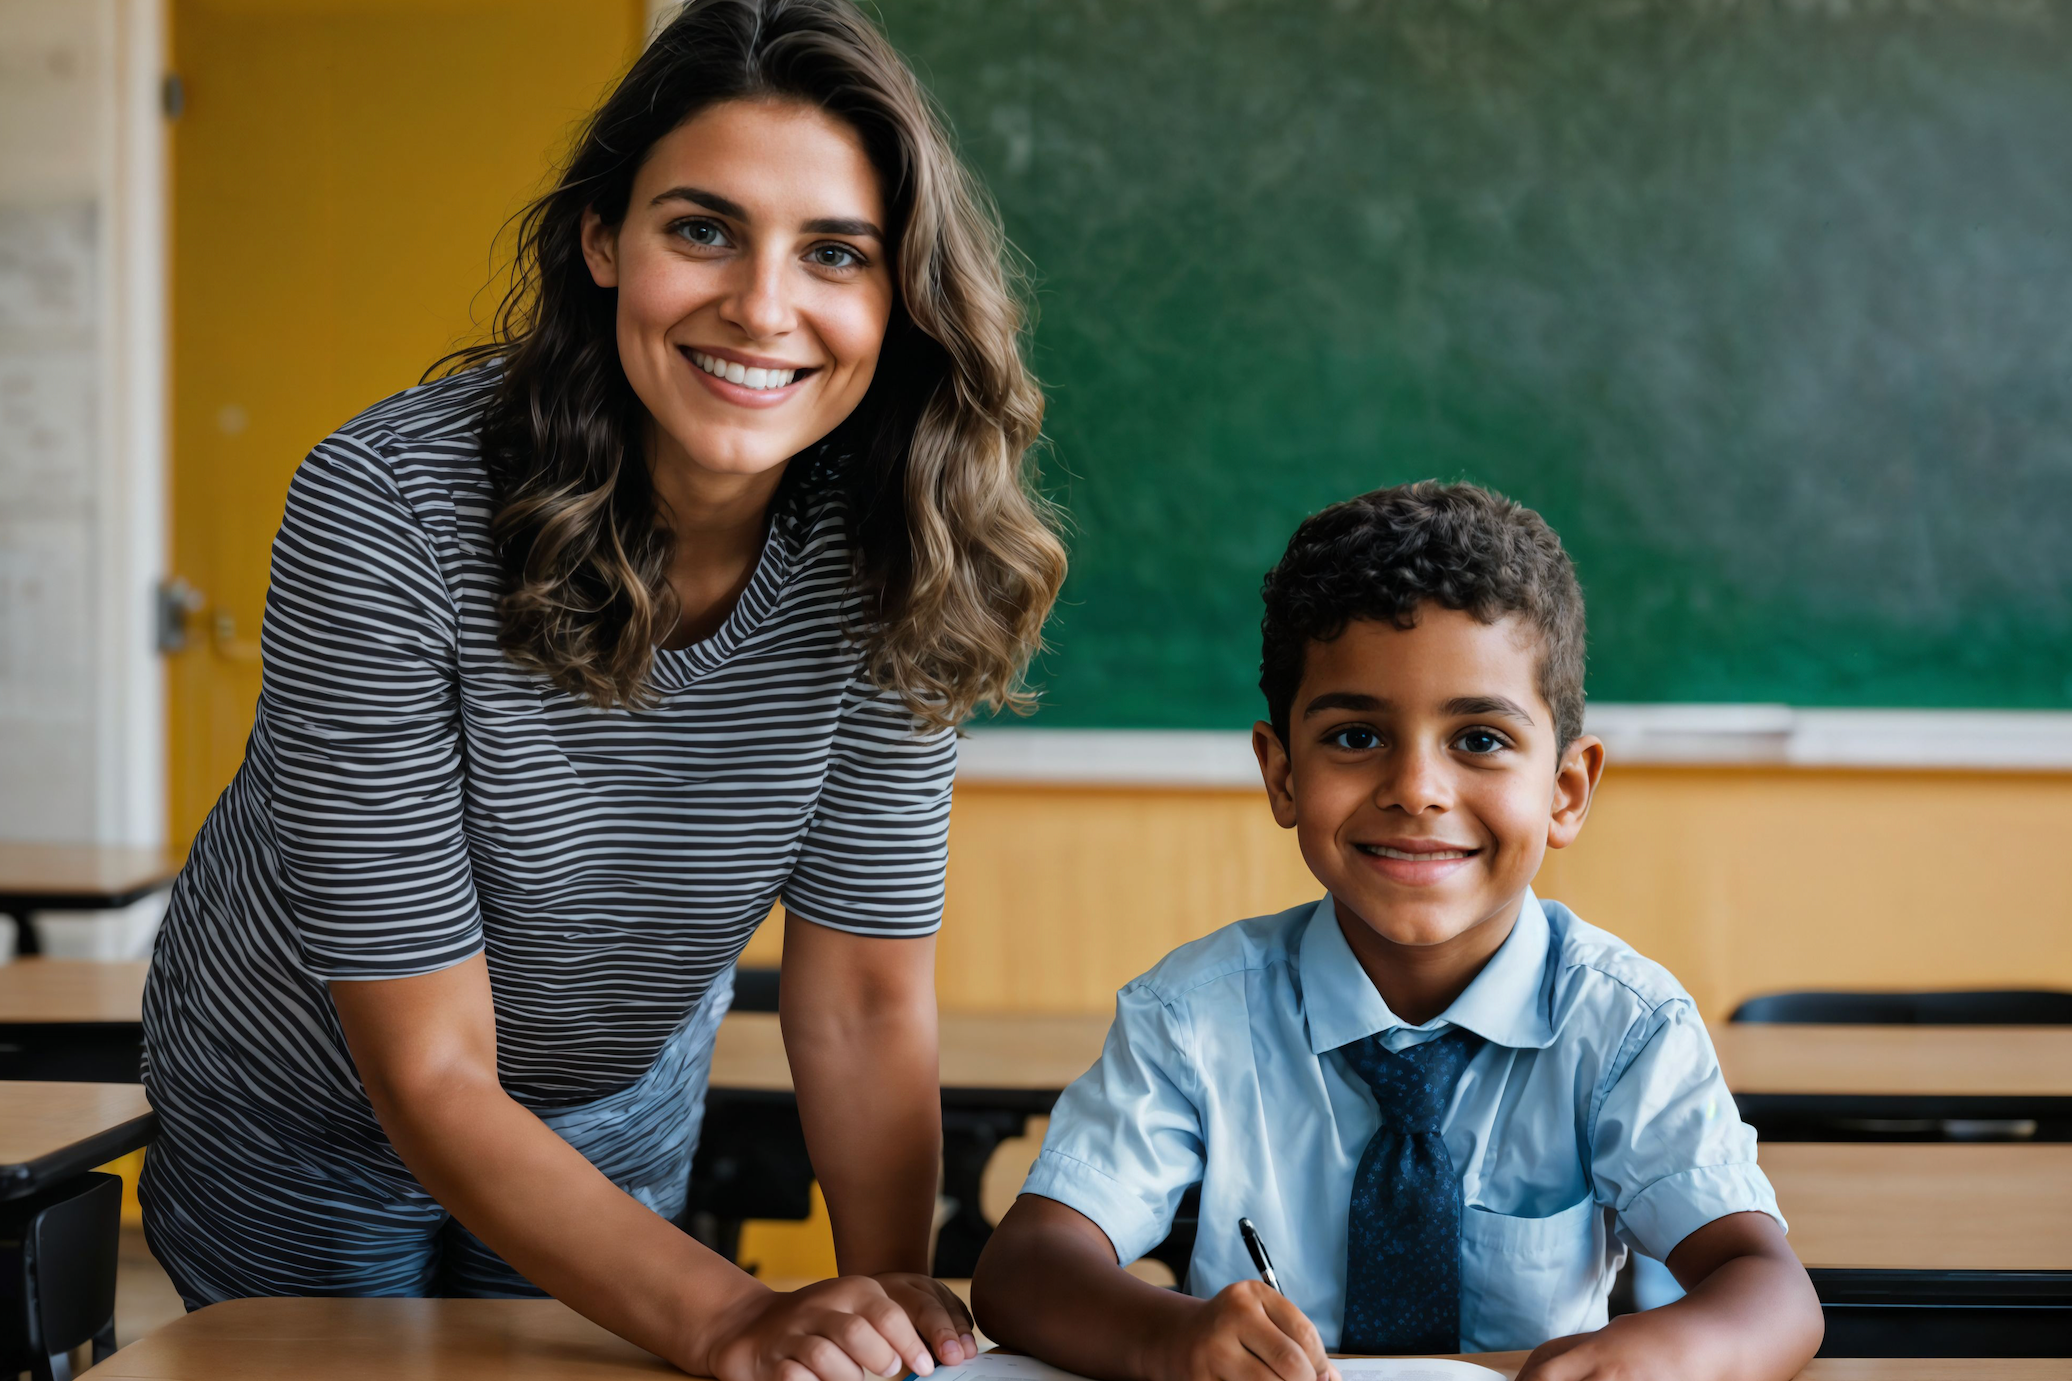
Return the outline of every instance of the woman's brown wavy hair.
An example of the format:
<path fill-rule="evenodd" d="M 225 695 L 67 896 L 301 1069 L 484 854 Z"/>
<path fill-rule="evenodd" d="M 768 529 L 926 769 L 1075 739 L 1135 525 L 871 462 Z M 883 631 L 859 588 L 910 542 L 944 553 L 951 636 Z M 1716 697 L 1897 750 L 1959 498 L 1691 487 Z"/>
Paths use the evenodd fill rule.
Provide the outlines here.
<path fill-rule="evenodd" d="M 791 462 L 776 501 L 794 515 L 821 490 L 843 490 L 868 617 L 861 629 L 869 674 L 931 726 L 955 725 L 984 708 L 1028 709 L 1032 699 L 1022 680 L 1066 568 L 1051 509 L 1032 489 L 1026 460 L 1038 437 L 1045 401 L 1022 356 L 1023 317 L 996 212 L 959 160 L 925 93 L 901 57 L 849 0 L 694 0 L 657 36 L 585 127 L 558 182 L 519 217 L 516 273 L 485 342 L 451 357 L 458 366 L 501 364 L 480 430 L 500 502 L 492 527 L 508 582 L 500 607 L 502 646 L 514 660 L 597 706 L 648 707 L 653 651 L 677 621 L 667 572 L 672 538 L 660 520 L 644 456 L 648 417 L 622 372 L 615 343 L 616 292 L 595 286 L 581 253 L 580 224 L 587 208 L 613 226 L 624 220 L 636 171 L 656 142 L 703 109 L 728 100 L 805 101 L 844 121 L 859 134 L 884 186 L 898 297 L 871 389 L 832 435 Z"/>

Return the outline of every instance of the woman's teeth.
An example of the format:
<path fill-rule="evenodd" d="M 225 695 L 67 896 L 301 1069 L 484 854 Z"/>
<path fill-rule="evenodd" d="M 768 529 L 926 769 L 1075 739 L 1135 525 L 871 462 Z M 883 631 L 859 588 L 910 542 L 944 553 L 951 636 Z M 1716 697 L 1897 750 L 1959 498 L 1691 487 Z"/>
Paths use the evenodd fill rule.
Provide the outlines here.
<path fill-rule="evenodd" d="M 794 369 L 768 369 L 744 366 L 738 363 L 723 360 L 692 350 L 688 356 L 698 368 L 716 377 L 722 378 L 731 383 L 756 390 L 769 390 L 782 388 L 792 384 L 798 371 Z"/>
<path fill-rule="evenodd" d="M 1358 846 L 1362 851 L 1381 857 L 1413 862 L 1458 860 L 1468 857 L 1471 851 L 1461 850 L 1446 850 L 1423 852 L 1412 852 L 1379 845 L 1363 845 Z"/>

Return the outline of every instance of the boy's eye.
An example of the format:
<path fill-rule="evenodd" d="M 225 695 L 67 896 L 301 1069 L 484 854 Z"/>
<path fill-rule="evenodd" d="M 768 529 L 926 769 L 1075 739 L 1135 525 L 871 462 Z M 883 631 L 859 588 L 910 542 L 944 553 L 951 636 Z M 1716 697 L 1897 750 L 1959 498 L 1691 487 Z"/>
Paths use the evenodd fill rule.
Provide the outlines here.
<path fill-rule="evenodd" d="M 708 219 L 694 218 L 676 222 L 670 226 L 670 232 L 685 240 L 702 247 L 728 247 L 730 243 L 725 230 L 719 223 Z"/>
<path fill-rule="evenodd" d="M 1370 727 L 1359 725 L 1349 725 L 1333 731 L 1325 740 L 1327 744 L 1355 751 L 1364 751 L 1379 746 L 1380 742 L 1379 736 Z"/>
<path fill-rule="evenodd" d="M 1498 752 L 1509 746 L 1505 740 L 1495 733 L 1486 729 L 1477 728 L 1468 730 L 1459 736 L 1456 742 L 1462 750 L 1472 755 L 1486 755 Z"/>
<path fill-rule="evenodd" d="M 863 257 L 851 247 L 840 243 L 828 243 L 815 246 L 807 253 L 808 261 L 819 267 L 841 269 L 860 267 L 864 262 Z"/>

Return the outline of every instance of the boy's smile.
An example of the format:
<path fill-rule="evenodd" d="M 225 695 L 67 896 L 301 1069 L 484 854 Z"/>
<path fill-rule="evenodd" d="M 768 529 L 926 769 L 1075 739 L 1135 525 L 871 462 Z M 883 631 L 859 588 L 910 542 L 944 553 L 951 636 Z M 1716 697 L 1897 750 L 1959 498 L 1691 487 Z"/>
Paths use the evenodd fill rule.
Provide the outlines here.
<path fill-rule="evenodd" d="M 1603 762 L 1600 742 L 1584 735 L 1559 752 L 1554 714 L 1537 687 L 1540 644 L 1531 626 L 1512 616 L 1485 625 L 1471 614 L 1426 603 L 1410 629 L 1357 618 L 1333 641 L 1309 643 L 1284 745 L 1266 722 L 1254 727 L 1254 744 L 1278 823 L 1295 829 L 1306 863 L 1331 892 L 1346 939 L 1394 1012 L 1414 1023 L 1443 1011 L 1508 935 L 1524 893 L 1549 847 L 1566 847 L 1578 834 Z"/>

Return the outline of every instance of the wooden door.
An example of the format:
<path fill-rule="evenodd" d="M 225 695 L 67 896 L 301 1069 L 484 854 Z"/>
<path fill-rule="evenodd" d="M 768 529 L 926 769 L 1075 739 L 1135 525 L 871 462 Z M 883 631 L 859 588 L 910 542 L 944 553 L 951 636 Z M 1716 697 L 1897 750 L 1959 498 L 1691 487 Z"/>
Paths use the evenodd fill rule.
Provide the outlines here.
<path fill-rule="evenodd" d="M 272 543 L 291 472 L 313 444 L 362 409 L 412 382 L 444 351 L 473 338 L 497 301 L 508 218 L 546 182 L 575 127 L 635 55 L 646 24 L 641 0 L 172 0 L 172 61 L 185 102 L 174 128 L 172 238 L 172 572 L 196 592 L 187 648 L 169 659 L 169 838 L 183 849 L 241 760 L 260 683 L 257 642 Z"/>

